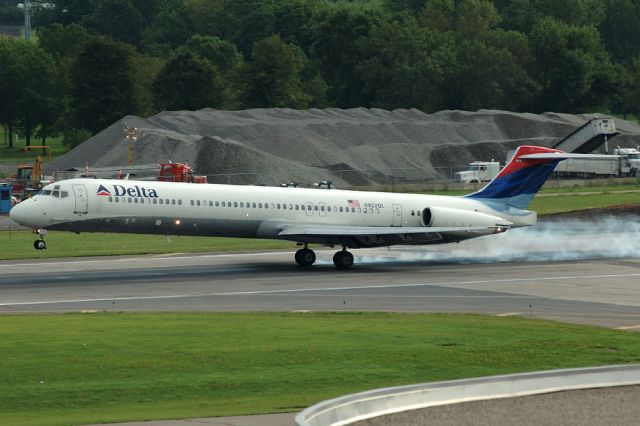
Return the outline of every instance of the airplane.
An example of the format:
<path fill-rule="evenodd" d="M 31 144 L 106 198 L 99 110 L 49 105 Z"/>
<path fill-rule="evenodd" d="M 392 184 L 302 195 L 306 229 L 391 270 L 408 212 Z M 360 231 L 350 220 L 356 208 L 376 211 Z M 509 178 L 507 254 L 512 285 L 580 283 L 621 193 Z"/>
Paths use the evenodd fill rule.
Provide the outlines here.
<path fill-rule="evenodd" d="M 504 169 L 482 189 L 464 196 L 448 196 L 284 187 L 273 187 L 98 179 L 70 179 L 47 185 L 36 195 L 14 206 L 10 212 L 11 219 L 24 226 L 32 227 L 40 237 L 34 243 L 34 249 L 46 249 L 45 237 L 47 230 L 175 235 L 240 237 L 291 240 L 301 247 L 295 254 L 295 262 L 301 266 L 311 266 L 317 258 L 309 244 L 343 247 L 333 255 L 333 262 L 338 269 L 349 269 L 355 261 L 350 249 L 408 244 L 422 245 L 458 242 L 466 239 L 505 232 L 511 228 L 534 225 L 538 215 L 526 208 L 559 162 L 567 158 L 591 156 L 586 154 L 568 154 L 555 149 L 533 146 L 520 146 Z"/>

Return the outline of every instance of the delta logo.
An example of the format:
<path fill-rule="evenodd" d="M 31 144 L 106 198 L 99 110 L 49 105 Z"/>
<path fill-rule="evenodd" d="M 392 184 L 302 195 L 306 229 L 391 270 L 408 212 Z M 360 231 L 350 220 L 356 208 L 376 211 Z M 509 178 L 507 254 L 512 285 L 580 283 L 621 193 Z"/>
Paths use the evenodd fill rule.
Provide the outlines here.
<path fill-rule="evenodd" d="M 99 196 L 125 196 L 136 197 L 159 198 L 155 189 L 149 189 L 136 185 L 132 187 L 126 187 L 122 185 L 112 185 L 113 189 L 112 191 L 100 184 L 96 194 Z"/>

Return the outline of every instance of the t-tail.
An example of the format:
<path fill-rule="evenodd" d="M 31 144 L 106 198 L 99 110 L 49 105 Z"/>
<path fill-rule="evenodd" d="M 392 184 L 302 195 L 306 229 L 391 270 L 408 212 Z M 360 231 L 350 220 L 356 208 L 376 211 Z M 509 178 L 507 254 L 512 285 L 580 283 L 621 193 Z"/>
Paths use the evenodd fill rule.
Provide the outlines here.
<path fill-rule="evenodd" d="M 566 158 L 563 151 L 537 146 L 519 146 L 512 159 L 498 175 L 483 188 L 476 192 L 465 196 L 481 201 L 485 201 L 491 204 L 499 204 L 525 210 L 560 161 Z"/>

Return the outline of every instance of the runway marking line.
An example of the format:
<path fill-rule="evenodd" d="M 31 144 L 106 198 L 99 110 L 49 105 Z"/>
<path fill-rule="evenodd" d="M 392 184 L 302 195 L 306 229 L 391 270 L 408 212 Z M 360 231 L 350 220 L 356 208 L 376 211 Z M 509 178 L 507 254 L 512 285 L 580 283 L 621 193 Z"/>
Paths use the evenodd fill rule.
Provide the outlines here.
<path fill-rule="evenodd" d="M 231 292 L 186 294 L 170 295 L 148 296 L 135 296 L 109 297 L 89 299 L 78 299 L 42 301 L 24 302 L 10 302 L 0 303 L 0 307 L 71 303 L 80 303 L 114 301 L 143 300 L 154 300 L 220 296 L 265 295 L 272 294 L 317 292 L 355 290 L 414 287 L 480 284 L 497 283 L 512 283 L 532 281 L 532 278 L 509 278 L 511 279 L 494 280 L 485 280 L 450 282 L 420 283 L 388 285 L 337 287 L 298 289 L 262 290 Z M 610 278 L 633 277 L 640 276 L 640 273 L 632 274 L 612 274 L 577 276 L 560 276 L 536 278 L 535 281 L 574 280 L 578 280 L 604 278 Z"/>
<path fill-rule="evenodd" d="M 622 330 L 640 329 L 640 325 L 635 325 L 633 326 L 627 326 L 617 327 L 614 329 Z"/>

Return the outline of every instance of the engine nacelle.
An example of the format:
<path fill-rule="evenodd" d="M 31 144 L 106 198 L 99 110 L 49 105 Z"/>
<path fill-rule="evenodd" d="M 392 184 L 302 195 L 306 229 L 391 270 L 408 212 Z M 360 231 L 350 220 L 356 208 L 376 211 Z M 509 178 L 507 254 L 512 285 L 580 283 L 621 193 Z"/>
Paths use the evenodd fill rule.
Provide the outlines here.
<path fill-rule="evenodd" d="M 423 209 L 421 217 L 423 226 L 430 227 L 509 227 L 512 223 L 502 218 L 484 213 L 475 211 L 462 210 L 453 208 L 439 207 L 428 207 Z"/>

